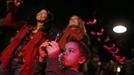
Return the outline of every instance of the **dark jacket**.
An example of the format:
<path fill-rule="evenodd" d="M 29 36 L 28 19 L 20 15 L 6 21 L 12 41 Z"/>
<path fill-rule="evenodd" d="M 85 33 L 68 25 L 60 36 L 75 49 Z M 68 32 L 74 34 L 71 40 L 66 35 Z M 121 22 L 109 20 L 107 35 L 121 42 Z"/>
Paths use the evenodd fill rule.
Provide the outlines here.
<path fill-rule="evenodd" d="M 68 69 L 64 70 L 62 69 L 60 64 L 58 60 L 59 59 L 48 59 L 47 62 L 46 71 L 46 75 L 83 75 L 81 72 L 77 72 L 73 70 Z"/>

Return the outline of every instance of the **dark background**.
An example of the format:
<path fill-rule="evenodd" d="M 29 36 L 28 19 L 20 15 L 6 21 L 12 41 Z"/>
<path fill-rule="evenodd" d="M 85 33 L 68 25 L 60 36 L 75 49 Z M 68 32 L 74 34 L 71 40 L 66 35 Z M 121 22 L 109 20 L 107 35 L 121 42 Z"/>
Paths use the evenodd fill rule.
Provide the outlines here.
<path fill-rule="evenodd" d="M 122 49 L 124 53 L 127 58 L 129 58 L 132 56 L 128 56 L 131 54 L 131 49 L 134 48 L 134 35 L 133 31 L 134 25 L 133 26 L 134 22 L 133 7 L 133 2 L 128 0 L 122 1 L 124 0 L 24 0 L 24 2 L 23 4 L 18 11 L 17 15 L 18 19 L 27 19 L 32 18 L 32 17 L 39 8 L 46 8 L 50 10 L 54 15 L 55 21 L 55 25 L 60 29 L 64 28 L 67 24 L 70 16 L 74 14 L 76 14 L 82 17 L 84 21 L 88 21 L 94 19 L 92 18 L 96 18 L 103 21 L 102 25 L 106 30 L 109 36 L 111 36 L 111 37 L 118 46 Z M 121 24 L 125 25 L 128 29 L 128 30 L 126 33 L 122 34 L 116 34 L 112 32 L 112 27 L 117 24 Z M 0 17 L 4 17 L 5 16 L 7 12 L 6 11 L 6 0 L 0 0 Z"/>

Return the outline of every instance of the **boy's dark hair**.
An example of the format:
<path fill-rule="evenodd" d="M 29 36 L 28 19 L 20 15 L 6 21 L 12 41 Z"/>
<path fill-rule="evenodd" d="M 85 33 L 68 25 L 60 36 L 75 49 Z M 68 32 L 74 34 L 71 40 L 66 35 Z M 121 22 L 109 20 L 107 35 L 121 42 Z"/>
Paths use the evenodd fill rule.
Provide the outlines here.
<path fill-rule="evenodd" d="M 80 39 L 82 40 L 71 39 L 67 42 L 75 42 L 78 46 L 80 48 L 79 51 L 80 49 L 80 54 L 85 57 L 86 57 L 86 61 L 82 64 L 79 65 L 79 71 L 84 73 L 84 75 L 88 75 L 86 74 L 88 73 L 87 66 L 85 66 L 89 61 L 88 60 L 90 59 L 91 55 L 91 51 L 90 46 L 89 39 L 85 41 L 86 40 Z"/>

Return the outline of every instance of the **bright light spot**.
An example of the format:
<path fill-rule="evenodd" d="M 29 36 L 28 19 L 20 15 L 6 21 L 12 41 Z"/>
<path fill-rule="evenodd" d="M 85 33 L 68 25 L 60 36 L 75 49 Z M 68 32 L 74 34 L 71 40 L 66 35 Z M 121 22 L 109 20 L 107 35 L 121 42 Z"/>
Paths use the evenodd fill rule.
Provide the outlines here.
<path fill-rule="evenodd" d="M 117 68 L 117 72 L 121 72 L 121 67 L 118 66 Z"/>
<path fill-rule="evenodd" d="M 127 28 L 126 27 L 122 25 L 117 25 L 119 26 L 115 26 L 113 29 L 114 32 L 117 33 L 123 33 L 127 31 Z"/>

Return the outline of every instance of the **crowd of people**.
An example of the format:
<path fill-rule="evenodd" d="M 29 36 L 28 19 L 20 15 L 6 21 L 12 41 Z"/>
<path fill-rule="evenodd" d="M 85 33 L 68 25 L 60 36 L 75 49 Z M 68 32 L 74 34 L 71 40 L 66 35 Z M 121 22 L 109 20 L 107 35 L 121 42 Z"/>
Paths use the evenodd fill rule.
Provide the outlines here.
<path fill-rule="evenodd" d="M 15 21 L 14 16 L 15 11 L 21 6 L 21 2 L 19 5 L 15 0 L 13 1 L 7 0 L 8 10 L 7 16 L 1 20 L 1 26 L 10 29 L 14 29 L 14 33 L 13 31 L 12 34 L 8 39 L 8 41 L 3 45 L 5 46 L 1 46 L 1 51 L 0 62 L 1 60 L 0 69 L 0 75 L 54 75 L 52 74 L 59 75 L 73 75 L 71 74 L 79 75 L 83 75 L 83 73 L 79 71 L 81 65 L 88 61 L 89 54 L 88 54 L 90 50 L 86 44 L 90 43 L 89 42 L 89 38 L 87 34 L 86 35 L 86 30 L 84 26 L 84 24 L 82 24 L 82 20 L 79 16 L 75 15 L 72 16 L 69 21 L 68 25 L 64 30 L 63 32 L 58 32 L 56 36 L 54 36 L 54 31 L 51 31 L 51 28 L 52 16 L 50 11 L 46 9 L 42 9 L 37 12 L 36 17 L 36 24 L 34 25 L 29 24 L 25 21 Z M 53 40 L 52 37 L 57 37 Z M 86 42 L 88 38 L 88 43 L 84 43 Z M 4 31 L 3 34 L 5 34 Z"/>
<path fill-rule="evenodd" d="M 53 17 L 52 12 L 47 9 L 43 8 L 38 11 L 35 16 L 35 24 L 30 24 L 26 21 L 16 21 L 14 17 L 16 16 L 14 14 L 19 8 L 24 3 L 20 0 L 7 0 L 7 4 L 8 12 L 6 16 L 5 17 L 1 19 L 0 24 L 1 27 L 0 32 L 1 30 L 0 36 L 5 38 L 6 39 L 0 40 L 0 75 L 90 75 L 88 74 L 97 75 L 110 75 L 116 74 L 110 70 L 109 73 L 105 73 L 104 69 L 104 67 L 102 72 L 100 69 L 101 63 L 100 59 L 98 55 L 93 56 L 91 48 L 90 36 L 87 33 L 87 31 L 83 21 L 81 17 L 77 15 L 72 15 L 69 20 L 67 26 L 60 32 L 54 31 L 51 26 L 53 23 Z M 93 61 L 96 65 L 97 71 L 93 70 L 97 73 L 92 74 L 89 68 L 90 66 Z M 105 66 L 105 70 L 108 69 Z"/>

